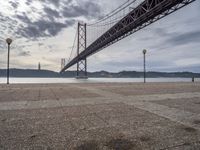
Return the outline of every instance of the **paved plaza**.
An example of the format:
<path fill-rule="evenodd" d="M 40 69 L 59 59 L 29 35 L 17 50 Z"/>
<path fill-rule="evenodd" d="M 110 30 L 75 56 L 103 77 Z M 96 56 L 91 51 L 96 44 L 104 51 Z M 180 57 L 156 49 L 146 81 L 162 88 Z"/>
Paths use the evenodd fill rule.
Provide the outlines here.
<path fill-rule="evenodd" d="M 139 83 L 98 83 L 89 84 L 83 83 L 81 84 L 34 84 L 4 85 L 0 85 L 0 150 L 200 150 L 200 83 L 149 83 L 145 84 Z"/>

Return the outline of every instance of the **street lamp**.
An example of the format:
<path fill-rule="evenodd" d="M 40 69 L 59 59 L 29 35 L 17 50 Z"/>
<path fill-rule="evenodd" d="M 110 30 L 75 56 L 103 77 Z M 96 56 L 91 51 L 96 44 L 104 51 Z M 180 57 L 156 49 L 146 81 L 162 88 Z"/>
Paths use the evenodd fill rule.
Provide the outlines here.
<path fill-rule="evenodd" d="M 7 84 L 9 84 L 9 64 L 10 50 L 10 46 L 12 42 L 12 39 L 8 38 L 7 37 L 6 41 L 8 45 L 8 54 L 7 67 Z"/>
<path fill-rule="evenodd" d="M 147 50 L 145 49 L 143 50 L 144 58 L 144 83 L 146 83 L 146 56 Z"/>

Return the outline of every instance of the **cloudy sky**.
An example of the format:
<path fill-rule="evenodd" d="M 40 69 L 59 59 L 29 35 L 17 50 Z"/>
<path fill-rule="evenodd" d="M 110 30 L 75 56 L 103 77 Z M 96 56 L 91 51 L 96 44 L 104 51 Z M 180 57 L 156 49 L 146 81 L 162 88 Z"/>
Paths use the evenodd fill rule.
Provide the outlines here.
<path fill-rule="evenodd" d="M 12 45 L 11 56 L 11 68 L 29 68 L 33 69 L 37 68 L 38 62 L 41 62 L 42 68 L 56 71 L 60 71 L 60 64 L 61 58 L 68 58 L 70 54 L 78 21 L 90 22 L 112 10 L 127 0 L 43 0 L 8 0 L 6 1 L 0 0 L 0 68 L 6 68 L 7 54 L 7 50 L 5 40 L 6 37 L 10 37 L 15 40 Z M 142 70 L 142 49 L 148 49 L 147 57 L 148 71 L 187 71 L 200 72 L 200 10 L 200 1 L 197 1 L 186 7 L 134 34 L 92 56 L 88 60 L 88 67 L 89 71 L 94 71 L 105 70 L 114 72 L 124 70 Z"/>

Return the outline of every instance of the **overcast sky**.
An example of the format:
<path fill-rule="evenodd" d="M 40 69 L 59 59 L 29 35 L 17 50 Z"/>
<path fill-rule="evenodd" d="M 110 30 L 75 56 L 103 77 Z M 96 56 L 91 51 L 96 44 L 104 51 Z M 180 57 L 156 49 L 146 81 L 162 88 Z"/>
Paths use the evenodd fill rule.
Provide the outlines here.
<path fill-rule="evenodd" d="M 60 62 L 62 57 L 69 58 L 78 20 L 82 20 L 86 22 L 90 22 L 115 8 L 127 0 L 42 0 L 8 0 L 6 1 L 0 0 L 0 68 L 6 68 L 7 54 L 7 50 L 5 40 L 6 37 L 11 37 L 14 41 L 12 45 L 11 56 L 11 68 L 25 68 L 36 69 L 39 61 L 41 63 L 42 69 L 47 69 L 56 71 L 60 71 Z M 142 70 L 143 61 L 142 50 L 147 48 L 147 65 L 148 71 L 187 71 L 200 72 L 200 2 L 199 0 L 186 7 L 145 28 L 115 44 L 88 58 L 88 71 L 97 71 L 102 70 L 111 71 L 134 70 L 138 71 Z"/>

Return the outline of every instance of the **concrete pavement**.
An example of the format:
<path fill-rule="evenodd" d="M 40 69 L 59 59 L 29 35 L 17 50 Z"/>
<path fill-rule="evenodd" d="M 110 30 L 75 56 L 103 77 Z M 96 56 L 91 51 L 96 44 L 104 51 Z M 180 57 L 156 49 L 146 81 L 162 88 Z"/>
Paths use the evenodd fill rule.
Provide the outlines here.
<path fill-rule="evenodd" d="M 3 85 L 0 86 L 0 149 L 14 149 L 12 150 L 20 149 L 52 149 L 87 150 L 116 150 L 171 149 L 200 149 L 200 83 L 150 83 L 146 84 L 134 83 L 103 83 L 101 84 L 54 84 L 10 85 L 9 86 Z"/>

